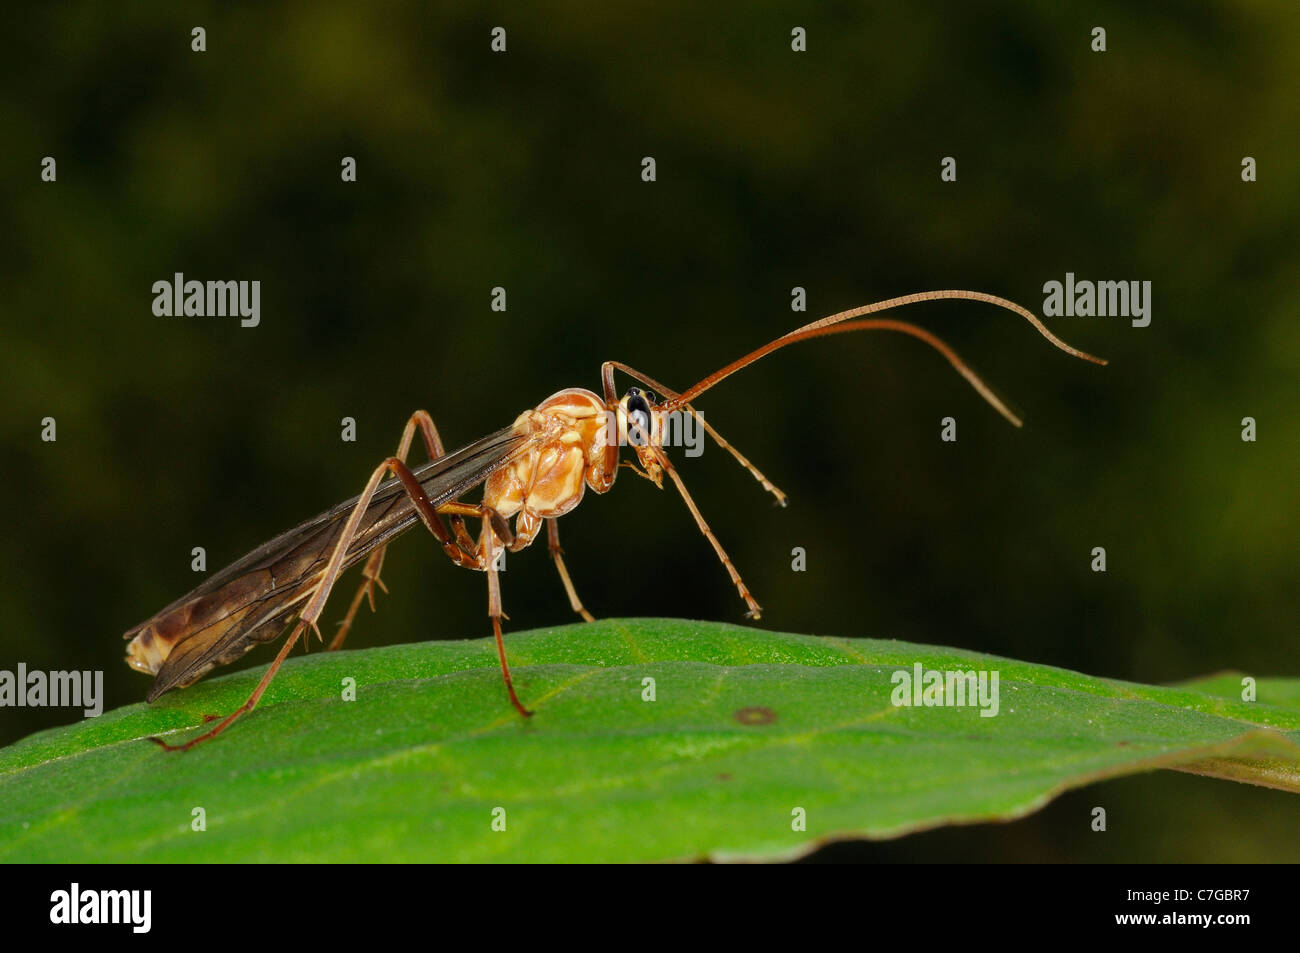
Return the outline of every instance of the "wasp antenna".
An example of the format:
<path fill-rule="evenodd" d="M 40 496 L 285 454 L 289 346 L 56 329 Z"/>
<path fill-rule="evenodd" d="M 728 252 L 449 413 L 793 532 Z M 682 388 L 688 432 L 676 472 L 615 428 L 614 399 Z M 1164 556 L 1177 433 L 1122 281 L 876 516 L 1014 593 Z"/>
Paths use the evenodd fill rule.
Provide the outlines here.
<path fill-rule="evenodd" d="M 1108 361 L 1073 347 L 1053 335 L 1035 314 L 1010 300 L 981 292 L 961 290 L 938 290 L 893 298 L 838 313 L 808 324 L 774 340 L 710 375 L 666 403 L 675 407 L 687 404 L 721 381 L 772 352 L 792 344 L 818 337 L 861 330 L 893 330 L 918 338 L 939 351 L 994 409 L 1017 427 L 1022 423 L 996 395 L 950 348 L 934 335 L 911 323 L 887 319 L 862 320 L 863 316 L 922 302 L 949 299 L 971 300 L 992 304 L 1024 317 L 1036 330 L 1057 348 L 1075 357 L 1102 365 Z"/>

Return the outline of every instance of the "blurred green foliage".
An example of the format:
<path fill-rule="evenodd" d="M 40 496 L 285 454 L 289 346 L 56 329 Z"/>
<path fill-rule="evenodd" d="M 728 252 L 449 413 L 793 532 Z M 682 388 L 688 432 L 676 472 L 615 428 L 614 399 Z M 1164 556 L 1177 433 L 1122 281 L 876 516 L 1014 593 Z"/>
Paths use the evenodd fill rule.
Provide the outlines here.
<path fill-rule="evenodd" d="M 1297 151 L 1300 22 L 1291 3 L 1106 4 L 1080 9 L 1025 1 L 990 4 L 822 5 L 669 3 L 506 5 L 38 5 L 13 15 L 0 64 L 6 147 L 1 153 L 0 467 L 9 504 L 0 552 L 5 610 L 0 668 L 105 669 L 108 708 L 142 698 L 148 681 L 122 665 L 120 633 L 196 584 L 189 550 L 204 545 L 213 571 L 288 526 L 356 492 L 415 407 L 428 408 L 453 447 L 495 429 L 562 386 L 597 387 L 600 361 L 620 358 L 679 388 L 807 319 L 881 298 L 929 288 L 969 286 L 1041 307 L 1043 282 L 1078 277 L 1153 281 L 1153 322 L 1142 330 L 1119 318 L 1059 318 L 1051 325 L 1071 343 L 1112 359 L 1104 370 L 1065 357 L 1007 314 L 969 302 L 928 305 L 899 315 L 939 332 L 1026 415 L 1024 431 L 1011 429 L 917 341 L 879 334 L 808 343 L 752 367 L 700 401 L 711 421 L 792 497 L 779 511 L 723 452 L 681 462 L 685 480 L 778 630 L 941 643 L 1150 683 L 1230 669 L 1294 676 L 1300 542 L 1295 501 L 1300 221 Z M 626 474 L 607 498 L 593 498 L 560 524 L 570 567 L 593 612 L 738 620 L 744 608 L 678 499 Z M 412 533 L 391 550 L 379 616 L 360 620 L 352 644 L 377 645 L 415 633 L 486 634 L 485 586 Z M 235 319 L 154 317 L 150 285 L 178 270 L 196 278 L 261 280 L 262 326 L 243 330 Z M 1276 858 L 1296 849 L 1264 836 L 1269 795 L 1179 779 L 1112 789 L 1204 798 L 1201 822 Z M 570 619 L 542 545 L 511 559 L 503 593 L 516 629 Z M 65 711 L 3 709 L 0 742 L 70 719 Z M 1004 856 L 1043 857 L 1041 826 L 1020 825 Z M 1207 836 L 1204 861 L 1242 856 Z M 792 286 L 808 288 L 809 314 L 790 313 Z M 959 419 L 957 444 L 939 442 L 939 419 Z M 489 51 L 492 26 L 507 27 L 508 53 Z M 940 183 L 939 159 L 957 158 L 958 182 Z M 1089 571 L 1092 546 L 1107 548 L 1109 572 Z M 357 157 L 358 182 L 340 182 L 342 156 Z M 789 51 L 794 25 L 808 29 L 808 53 Z M 490 288 L 507 288 L 508 312 L 489 310 Z M 58 159 L 58 183 L 39 181 L 45 155 Z M 360 423 L 355 444 L 338 439 L 343 416 Z M 808 571 L 790 572 L 792 547 L 808 549 Z M 38 439 L 44 416 L 57 418 L 58 442 Z M 1259 182 L 1240 181 L 1245 155 L 1258 160 Z M 1240 440 L 1242 417 L 1257 418 L 1258 442 Z M 207 28 L 207 52 L 190 51 L 193 26 Z M 645 155 L 658 160 L 658 182 L 639 179 Z M 1252 817 L 1214 817 L 1229 797 Z M 1108 52 L 1089 49 L 1095 25 L 1107 28 Z"/>

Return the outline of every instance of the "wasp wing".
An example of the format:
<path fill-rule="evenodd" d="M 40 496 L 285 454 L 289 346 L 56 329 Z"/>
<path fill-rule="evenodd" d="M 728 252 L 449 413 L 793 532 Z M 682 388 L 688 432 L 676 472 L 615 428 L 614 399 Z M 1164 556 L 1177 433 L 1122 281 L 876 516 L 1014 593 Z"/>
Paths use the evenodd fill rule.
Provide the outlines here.
<path fill-rule="evenodd" d="M 236 660 L 257 644 L 274 640 L 313 592 L 360 496 L 342 503 L 265 543 L 124 635 L 131 640 L 126 661 L 134 668 L 157 674 L 146 700 L 152 701 L 169 690 L 192 684 L 214 667 Z M 508 427 L 412 470 L 434 506 L 462 496 L 527 449 L 531 438 Z M 343 570 L 416 524 L 420 516 L 398 479 L 380 483 L 345 554 Z"/>

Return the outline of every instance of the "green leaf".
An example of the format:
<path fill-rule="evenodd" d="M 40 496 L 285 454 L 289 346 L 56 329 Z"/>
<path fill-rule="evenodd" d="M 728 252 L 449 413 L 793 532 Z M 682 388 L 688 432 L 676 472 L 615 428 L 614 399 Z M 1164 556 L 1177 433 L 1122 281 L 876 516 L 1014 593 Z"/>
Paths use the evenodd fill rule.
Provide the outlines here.
<path fill-rule="evenodd" d="M 10 861 L 617 861 L 794 857 L 836 837 L 890 837 L 938 825 L 1014 818 L 1036 810 L 1064 789 L 1164 766 L 1300 791 L 1300 680 L 1260 680 L 1258 701 L 1241 702 L 1239 675 L 1175 687 L 1140 686 L 970 652 L 890 641 L 824 638 L 681 620 L 611 620 L 507 636 L 519 695 L 537 714 L 525 722 L 507 704 L 491 640 L 419 643 L 365 651 L 313 654 L 288 661 L 257 709 L 218 738 L 185 753 L 166 753 L 144 738 L 164 731 L 188 738 L 206 713 L 229 713 L 247 696 L 262 670 L 242 672 L 26 739 L 0 752 L 0 857 Z M 892 674 L 918 663 L 931 670 L 997 670 L 1000 710 L 983 718 L 978 707 L 902 707 L 891 704 Z M 343 679 L 356 679 L 357 700 L 341 700 Z M 493 808 L 505 808 L 506 831 L 492 830 Z M 192 811 L 202 807 L 207 830 L 192 831 Z M 806 814 L 806 831 L 791 830 L 797 807 Z M 645 678 L 655 679 L 655 701 L 643 700 Z"/>

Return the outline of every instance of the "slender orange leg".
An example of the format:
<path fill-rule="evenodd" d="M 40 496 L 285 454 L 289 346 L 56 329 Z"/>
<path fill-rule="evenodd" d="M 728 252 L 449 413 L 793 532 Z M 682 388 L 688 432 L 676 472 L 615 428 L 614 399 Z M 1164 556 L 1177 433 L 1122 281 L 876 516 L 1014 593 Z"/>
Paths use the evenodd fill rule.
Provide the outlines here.
<path fill-rule="evenodd" d="M 491 520 L 499 538 L 510 544 L 514 542 L 514 537 L 509 528 L 509 524 L 492 509 L 483 505 L 449 503 L 438 506 L 438 512 L 449 516 L 458 544 L 464 551 L 472 555 L 478 553 L 478 546 L 470 536 L 464 522 L 464 517 L 487 518 Z"/>
<path fill-rule="evenodd" d="M 170 751 L 185 751 L 204 741 L 216 737 L 240 716 L 255 707 L 274 676 L 305 628 L 310 623 L 300 620 L 249 698 L 237 709 L 208 731 L 182 744 L 174 745 L 154 736 L 147 739 Z M 214 716 L 205 716 L 205 721 L 212 720 Z"/>
<path fill-rule="evenodd" d="M 367 600 L 372 612 L 376 611 L 374 592 L 376 586 L 387 594 L 387 588 L 379 577 L 386 551 L 386 546 L 380 546 L 368 558 L 362 569 L 362 582 L 354 596 L 337 632 L 328 647 L 329 652 L 338 650 L 346 639 L 362 602 Z M 430 459 L 437 459 L 445 454 L 444 446 L 431 416 L 425 410 L 417 410 L 408 420 L 403 431 L 395 457 L 406 462 L 417 427 L 421 435 Z M 473 545 L 465 529 L 463 519 L 457 515 L 450 520 L 460 542 L 468 541 L 472 551 Z"/>
<path fill-rule="evenodd" d="M 749 609 L 746 615 L 756 620 L 761 618 L 761 607 L 753 597 L 730 558 L 705 520 L 687 490 L 682 479 L 668 457 L 661 450 L 657 450 L 656 455 L 659 463 L 672 479 L 701 532 L 710 543 Z"/>
<path fill-rule="evenodd" d="M 660 447 L 653 447 L 654 455 L 658 463 L 673 481 L 701 532 L 712 546 L 748 608 L 746 616 L 757 620 L 761 617 L 761 606 L 756 602 L 730 558 L 703 517 L 673 464 Z M 680 402 L 679 395 L 652 378 L 620 362 L 609 361 L 602 364 L 602 381 L 607 401 L 614 402 L 617 397 L 613 380 L 613 370 L 618 369 L 646 385 L 668 395 L 670 402 Z M 784 494 L 776 488 L 740 454 L 732 448 L 711 428 L 706 428 L 722 446 L 726 448 L 784 505 Z M 652 477 L 634 465 L 623 462 L 640 475 L 654 481 Z M 640 431 L 642 438 L 648 443 L 648 435 Z"/>
<path fill-rule="evenodd" d="M 523 718 L 531 717 L 533 713 L 524 707 L 518 698 L 514 688 L 505 650 L 501 625 L 501 620 L 504 616 L 501 597 L 498 571 L 496 567 L 495 534 L 492 527 L 492 521 L 485 518 L 481 529 L 480 558 L 485 561 L 488 578 L 488 591 L 489 599 L 488 611 L 491 619 L 503 677 L 511 703 Z"/>
<path fill-rule="evenodd" d="M 452 521 L 468 515 L 482 515 L 485 526 L 504 524 L 500 516 L 488 508 L 451 503 L 436 508 L 408 466 L 396 457 L 388 457 L 373 472 L 342 530 L 315 590 L 300 614 L 298 621 L 276 658 L 245 703 L 205 733 L 183 744 L 173 745 L 156 738 L 152 739 L 167 751 L 186 750 L 221 733 L 240 716 L 255 707 L 292 647 L 309 627 L 320 635 L 316 625 L 340 572 L 348 550 L 377 488 L 390 471 L 397 476 L 425 526 L 439 541 L 445 554 L 457 564 L 469 569 L 481 569 L 480 556 L 468 553 L 458 545 L 442 520 L 439 511 L 444 511 Z M 522 710 L 510 685 L 508 670 L 504 670 L 512 701 Z M 498 646 L 502 646 L 497 622 Z M 499 592 L 496 604 L 499 612 Z"/>
<path fill-rule="evenodd" d="M 516 541 L 505 519 L 495 510 L 485 504 L 446 503 L 433 509 L 411 471 L 399 462 L 393 469 L 413 500 L 423 520 L 428 507 L 430 529 L 442 539 L 437 530 L 446 532 L 438 521 L 438 514 L 448 515 L 452 521 L 466 516 L 479 518 L 481 522 L 480 542 L 475 555 L 471 555 L 462 547 L 445 540 L 443 547 L 445 553 L 459 566 L 486 571 L 488 577 L 489 609 L 503 677 L 510 701 L 522 717 L 530 717 L 533 713 L 524 707 L 516 694 L 504 647 L 501 619 L 506 618 L 502 605 L 495 547 L 498 537 L 508 546 Z"/>
<path fill-rule="evenodd" d="M 683 407 L 702 425 L 705 430 L 720 446 L 731 454 L 754 478 L 768 492 L 774 496 L 776 504 L 782 507 L 786 507 L 788 503 L 788 498 L 785 493 L 769 481 L 741 452 L 722 437 L 708 422 L 701 413 L 697 412 L 689 403 Z"/>
<path fill-rule="evenodd" d="M 554 562 L 574 612 L 580 615 L 586 622 L 595 622 L 594 617 L 583 605 L 576 592 L 563 558 L 563 551 L 560 545 L 558 533 L 557 522 L 556 518 L 547 518 L 549 552 Z"/>

